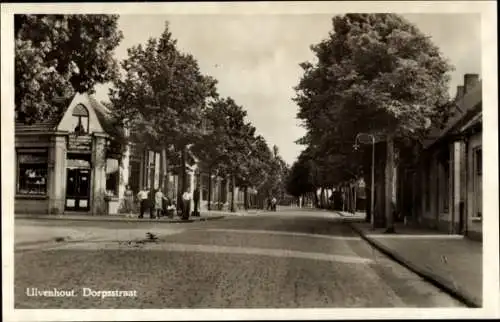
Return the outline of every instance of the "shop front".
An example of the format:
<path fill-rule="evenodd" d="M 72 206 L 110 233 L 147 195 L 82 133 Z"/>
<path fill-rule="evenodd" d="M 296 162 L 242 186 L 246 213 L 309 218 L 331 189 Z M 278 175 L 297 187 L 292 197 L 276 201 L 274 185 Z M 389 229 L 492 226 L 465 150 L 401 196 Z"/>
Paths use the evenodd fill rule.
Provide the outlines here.
<path fill-rule="evenodd" d="M 106 183 L 114 176 L 107 176 L 107 162 L 110 137 L 103 129 L 97 116 L 93 102 L 89 100 L 87 95 L 76 95 L 64 115 L 58 121 L 40 123 L 28 125 L 22 124 L 16 124 L 15 133 L 15 153 L 16 177 L 15 212 L 29 214 L 46 214 L 85 213 L 97 215 L 107 214 L 106 195 Z"/>

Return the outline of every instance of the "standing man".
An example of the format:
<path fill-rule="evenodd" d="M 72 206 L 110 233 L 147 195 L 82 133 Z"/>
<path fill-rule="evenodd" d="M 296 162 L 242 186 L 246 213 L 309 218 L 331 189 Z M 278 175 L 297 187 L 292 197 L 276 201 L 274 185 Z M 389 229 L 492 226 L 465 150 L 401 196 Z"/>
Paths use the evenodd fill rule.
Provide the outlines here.
<path fill-rule="evenodd" d="M 183 219 L 188 219 L 190 214 L 190 208 L 191 194 L 190 194 L 187 189 L 183 194 L 182 196 L 183 208 Z"/>
<path fill-rule="evenodd" d="M 141 190 L 139 191 L 137 197 L 140 204 L 140 214 L 138 218 L 143 218 L 144 216 L 144 212 L 145 212 L 148 205 L 148 191 L 146 186 Z"/>

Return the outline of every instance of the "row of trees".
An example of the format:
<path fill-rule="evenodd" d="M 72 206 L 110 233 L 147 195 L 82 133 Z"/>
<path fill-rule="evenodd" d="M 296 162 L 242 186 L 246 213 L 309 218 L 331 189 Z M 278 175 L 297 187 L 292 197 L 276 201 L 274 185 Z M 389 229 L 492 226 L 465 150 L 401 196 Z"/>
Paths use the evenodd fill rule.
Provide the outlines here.
<path fill-rule="evenodd" d="M 64 103 L 77 92 L 91 92 L 97 83 L 112 82 L 107 105 L 117 128 L 129 129 L 115 133 L 115 139 L 123 142 L 131 140 L 161 152 L 165 176 L 173 166 L 180 166 L 181 188 L 184 192 L 187 186 L 186 165 L 192 163 L 191 152 L 195 155 L 211 174 L 231 178 L 231 187 L 240 186 L 245 190 L 245 207 L 248 207 L 247 191 L 250 186 L 256 188 L 261 198 L 283 195 L 287 166 L 278 153 L 277 146 L 271 150 L 263 137 L 257 134 L 254 126 L 245 120 L 247 112 L 230 97 L 221 97 L 217 91 L 215 79 L 202 73 L 195 58 L 189 54 L 179 51 L 167 24 L 160 37 L 149 39 L 145 45 L 140 44 L 128 49 L 128 57 L 121 62 L 121 71 L 112 53 L 123 37 L 117 27 L 118 15 L 16 15 L 15 21 L 16 43 L 16 121 L 27 123 L 56 118 L 64 112 Z M 163 176 L 160 181 L 164 189 L 169 189 Z M 233 194 L 231 209 L 235 211 Z"/>
<path fill-rule="evenodd" d="M 287 181 L 287 191 L 296 196 L 322 188 L 334 188 L 364 176 L 366 184 L 368 203 L 370 194 L 371 136 L 376 140 L 375 180 L 382 188 L 377 191 L 375 215 L 368 212 L 367 221 L 373 215 L 384 220 L 389 232 L 393 231 L 394 170 L 398 161 L 413 158 L 419 151 L 420 144 L 432 127 L 438 127 L 445 123 L 451 111 L 448 94 L 449 72 L 452 68 L 428 36 L 424 35 L 416 26 L 397 14 L 347 14 L 332 18 L 333 29 L 325 40 L 310 47 L 316 57 L 316 62 L 306 62 L 301 64 L 304 73 L 297 87 L 295 101 L 299 107 L 298 118 L 302 120 L 308 133 L 297 142 L 307 146 L 292 168 Z M 359 133 L 367 134 L 359 137 L 362 144 L 358 152 L 352 148 Z"/>

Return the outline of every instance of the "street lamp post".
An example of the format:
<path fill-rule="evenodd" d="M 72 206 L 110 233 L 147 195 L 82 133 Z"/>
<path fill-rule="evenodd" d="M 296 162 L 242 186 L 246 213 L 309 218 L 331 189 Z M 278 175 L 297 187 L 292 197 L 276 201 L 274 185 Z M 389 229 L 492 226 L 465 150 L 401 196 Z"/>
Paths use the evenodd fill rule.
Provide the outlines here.
<path fill-rule="evenodd" d="M 371 171 L 371 180 L 370 197 L 371 195 L 370 202 L 370 210 L 371 216 L 370 220 L 372 228 L 375 228 L 374 203 L 374 192 L 375 188 L 374 186 L 375 184 L 374 179 L 375 181 L 374 175 L 375 177 L 375 138 L 373 134 L 358 133 L 356 136 L 355 140 L 354 149 L 356 150 L 359 148 L 358 141 L 360 135 L 365 135 L 369 137 L 370 137 L 372 144 L 372 150 Z"/>

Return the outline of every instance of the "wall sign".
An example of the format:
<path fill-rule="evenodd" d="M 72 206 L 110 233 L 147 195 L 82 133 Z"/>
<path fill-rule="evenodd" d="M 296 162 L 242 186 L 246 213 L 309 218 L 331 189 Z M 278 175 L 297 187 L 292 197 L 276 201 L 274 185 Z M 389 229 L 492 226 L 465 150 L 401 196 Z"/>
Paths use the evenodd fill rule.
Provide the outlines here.
<path fill-rule="evenodd" d="M 86 152 L 91 151 L 92 144 L 92 140 L 91 136 L 86 135 L 84 136 L 79 136 L 74 133 L 73 133 L 68 136 L 68 150 L 73 151 L 84 151 Z"/>

